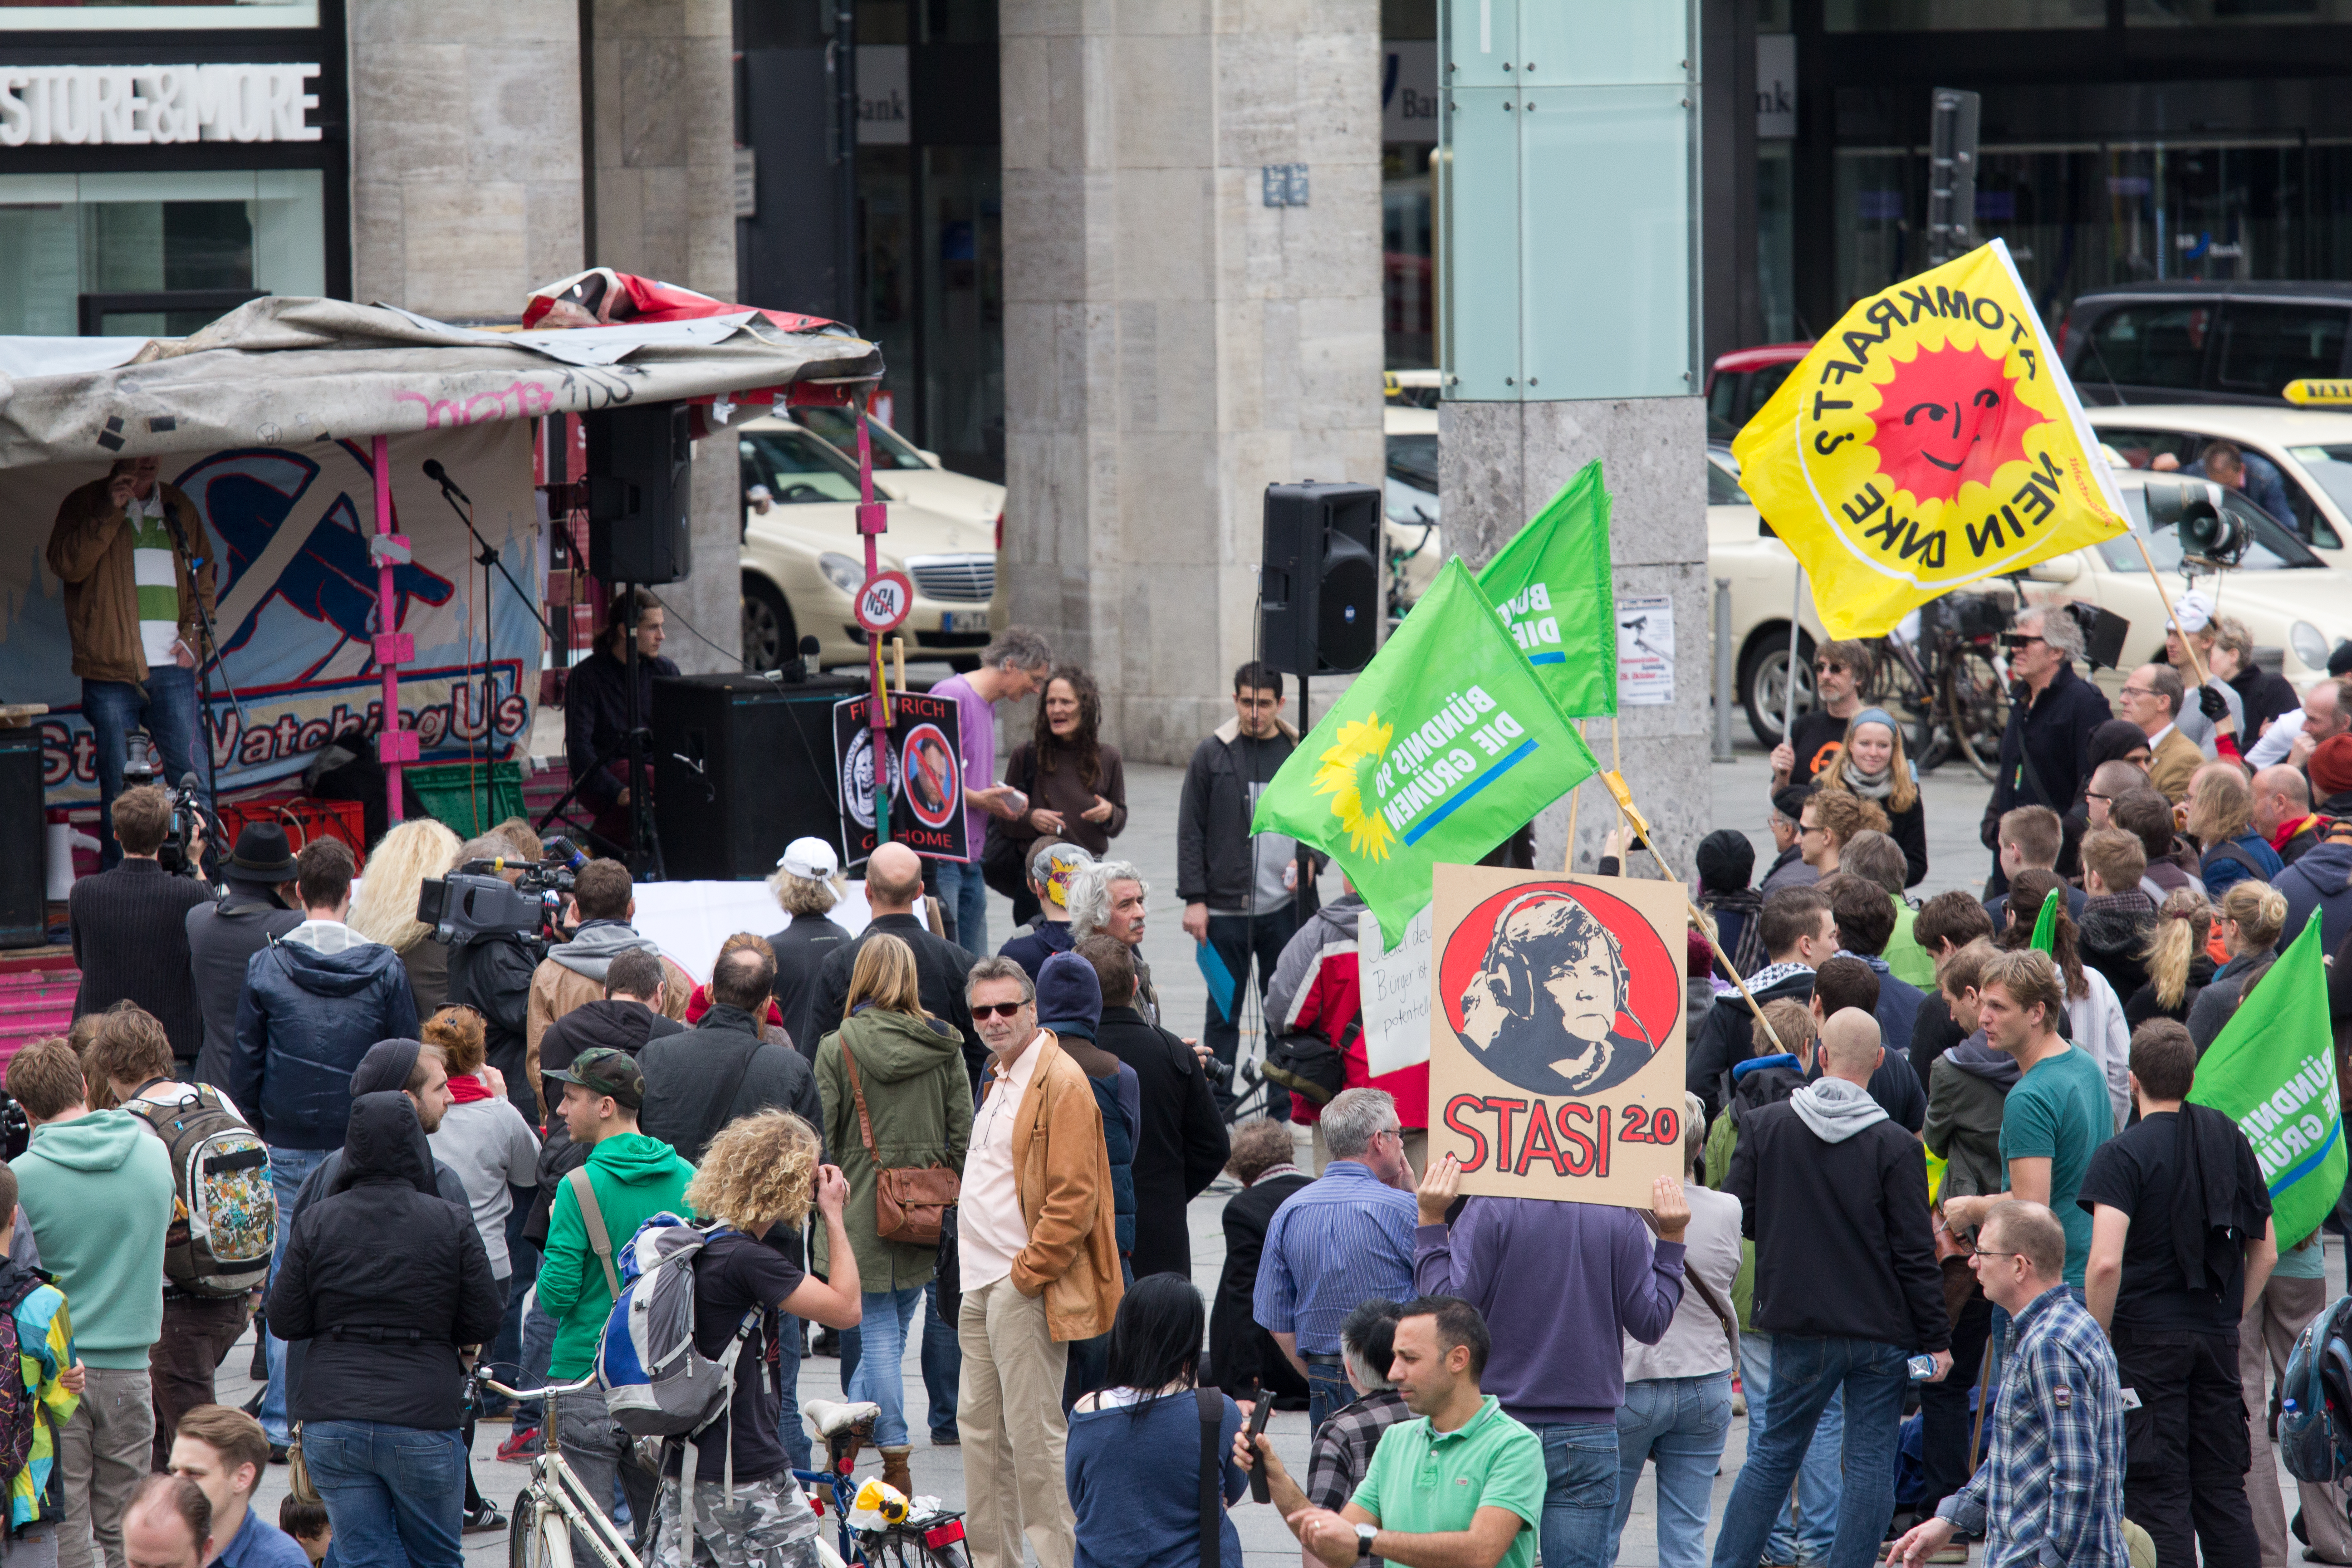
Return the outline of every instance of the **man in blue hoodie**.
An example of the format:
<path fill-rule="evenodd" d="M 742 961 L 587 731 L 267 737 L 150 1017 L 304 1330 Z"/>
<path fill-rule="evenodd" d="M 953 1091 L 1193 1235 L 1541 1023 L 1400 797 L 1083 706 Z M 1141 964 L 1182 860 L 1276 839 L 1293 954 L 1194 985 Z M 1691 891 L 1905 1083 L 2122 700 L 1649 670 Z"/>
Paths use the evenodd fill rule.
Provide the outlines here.
<path fill-rule="evenodd" d="M 88 1370 L 83 1399 L 57 1437 L 66 1507 L 56 1560 L 65 1568 L 92 1568 L 102 1551 L 110 1561 L 122 1561 L 122 1513 L 150 1466 L 154 1417 L 148 1356 L 162 1330 L 163 1240 L 173 1212 L 173 1182 L 165 1148 L 136 1116 L 120 1110 L 90 1111 L 80 1062 L 65 1039 L 51 1038 L 26 1047 L 9 1062 L 5 1085 L 33 1125 L 32 1143 L 11 1165 L 45 1270 L 68 1300 L 75 1348 Z"/>
<path fill-rule="evenodd" d="M 378 1040 L 416 1037 L 418 1025 L 404 967 L 394 949 L 362 938 L 345 924 L 356 867 L 350 848 L 324 836 L 307 845 L 297 859 L 297 885 L 304 910 L 303 923 L 268 942 L 248 961 L 226 1090 L 268 1146 L 279 1216 L 276 1246 L 282 1259 L 296 1199 L 306 1178 L 344 1144 L 352 1099 L 351 1079 Z M 274 1443 L 284 1445 L 283 1342 L 270 1338 L 271 1392 L 261 1418 Z"/>

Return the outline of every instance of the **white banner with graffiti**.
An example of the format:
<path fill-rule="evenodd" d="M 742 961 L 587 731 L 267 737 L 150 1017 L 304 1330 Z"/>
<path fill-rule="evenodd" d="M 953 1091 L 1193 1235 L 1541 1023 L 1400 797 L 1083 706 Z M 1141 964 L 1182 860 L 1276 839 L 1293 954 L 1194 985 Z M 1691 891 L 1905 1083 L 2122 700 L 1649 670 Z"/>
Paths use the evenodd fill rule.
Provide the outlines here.
<path fill-rule="evenodd" d="M 184 490 L 203 514 L 220 567 L 216 624 L 225 656 L 211 670 L 207 725 L 219 790 L 225 792 L 298 776 L 315 752 L 355 721 L 373 737 L 382 727 L 382 673 L 373 658 L 378 577 L 366 543 L 375 526 L 371 442 L 336 439 L 289 447 L 256 447 L 165 460 L 161 477 Z M 516 420 L 390 439 L 394 530 L 413 541 L 413 562 L 395 568 L 392 629 L 415 637 L 415 661 L 398 671 L 402 724 L 418 734 L 425 762 L 510 756 L 530 729 L 543 639 L 533 614 L 540 583 L 537 511 L 528 422 Z M 0 552 L 0 701 L 47 703 L 43 728 L 46 799 L 52 807 L 96 801 L 92 732 L 80 715 L 80 683 L 72 674 L 60 584 L 43 559 L 59 504 L 68 492 L 108 471 L 100 462 L 0 470 L 0 521 L 11 541 Z M 475 526 L 532 598 L 528 604 L 494 567 L 488 582 L 465 523 L 421 468 L 434 458 L 473 500 Z M 228 683 L 244 701 L 243 719 L 229 698 Z"/>

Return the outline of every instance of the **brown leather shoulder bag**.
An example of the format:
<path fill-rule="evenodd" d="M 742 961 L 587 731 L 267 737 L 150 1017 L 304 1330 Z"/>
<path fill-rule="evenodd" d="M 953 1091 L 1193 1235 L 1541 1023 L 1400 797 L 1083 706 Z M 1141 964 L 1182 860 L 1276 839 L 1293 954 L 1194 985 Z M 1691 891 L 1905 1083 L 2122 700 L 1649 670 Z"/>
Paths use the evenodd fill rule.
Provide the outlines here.
<path fill-rule="evenodd" d="M 863 1146 L 877 1168 L 876 1196 L 876 1229 L 880 1239 L 935 1247 L 940 1240 L 943 1215 L 960 1197 L 960 1174 L 945 1165 L 881 1168 L 876 1156 L 870 1117 L 858 1070 L 846 1037 L 840 1038 L 843 1058 L 856 1106 Z"/>

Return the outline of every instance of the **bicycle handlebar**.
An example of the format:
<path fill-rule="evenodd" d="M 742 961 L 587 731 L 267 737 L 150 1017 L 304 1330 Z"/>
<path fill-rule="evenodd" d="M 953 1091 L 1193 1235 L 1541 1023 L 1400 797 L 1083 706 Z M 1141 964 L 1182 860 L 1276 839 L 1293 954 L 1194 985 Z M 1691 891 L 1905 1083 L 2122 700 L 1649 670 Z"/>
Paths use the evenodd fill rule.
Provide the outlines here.
<path fill-rule="evenodd" d="M 488 1376 L 486 1369 L 478 1368 L 472 1375 L 472 1381 L 501 1395 L 517 1400 L 534 1400 L 554 1395 L 583 1392 L 594 1385 L 596 1379 L 593 1373 L 576 1383 L 566 1384 L 552 1384 L 534 1390 L 518 1390 L 499 1383 Z"/>

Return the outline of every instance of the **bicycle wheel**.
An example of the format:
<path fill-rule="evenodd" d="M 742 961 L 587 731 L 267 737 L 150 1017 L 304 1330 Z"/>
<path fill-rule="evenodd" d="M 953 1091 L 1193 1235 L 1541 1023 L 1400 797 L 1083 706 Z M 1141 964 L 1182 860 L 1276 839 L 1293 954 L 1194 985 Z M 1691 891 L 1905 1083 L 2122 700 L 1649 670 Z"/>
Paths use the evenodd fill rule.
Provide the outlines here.
<path fill-rule="evenodd" d="M 541 1501 L 535 1489 L 527 1489 L 518 1495 L 509 1521 L 509 1568 L 571 1568 L 570 1535 L 560 1515 Z"/>
<path fill-rule="evenodd" d="M 1985 651 L 1970 646 L 1956 651 L 1946 679 L 1944 707 L 1956 744 L 1982 778 L 1990 781 L 1996 777 L 2000 743 L 2009 714 L 2010 702 L 2006 685 L 1999 669 Z"/>

